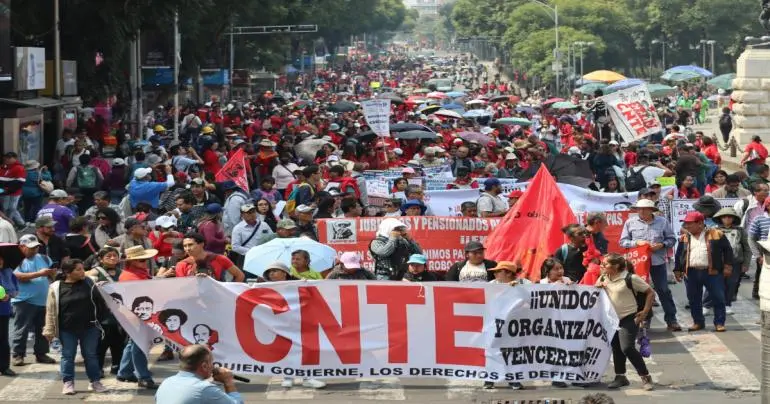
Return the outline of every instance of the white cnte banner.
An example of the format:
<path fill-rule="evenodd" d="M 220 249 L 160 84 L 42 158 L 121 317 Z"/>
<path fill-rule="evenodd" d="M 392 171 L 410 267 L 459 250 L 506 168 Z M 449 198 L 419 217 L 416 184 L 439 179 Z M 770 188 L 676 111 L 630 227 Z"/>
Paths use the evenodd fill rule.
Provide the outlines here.
<path fill-rule="evenodd" d="M 641 85 L 617 91 L 602 97 L 606 105 L 615 127 L 618 131 L 625 142 L 632 142 L 643 138 L 653 134 L 658 133 L 662 130 L 662 125 L 660 121 L 646 84 Z"/>
<path fill-rule="evenodd" d="M 391 99 L 372 99 L 370 100 L 361 101 L 361 104 L 367 124 L 375 134 L 382 137 L 386 137 L 390 135 L 390 113 Z"/>
<path fill-rule="evenodd" d="M 337 281 L 297 281 L 249 285 L 241 283 L 220 283 L 209 278 L 194 277 L 115 283 L 101 286 L 100 291 L 117 318 L 134 341 L 147 353 L 154 337 L 161 335 L 175 348 L 194 342 L 210 346 L 217 364 L 243 374 L 352 378 L 363 377 L 423 377 L 513 382 L 531 380 L 596 381 L 602 376 L 611 354 L 611 342 L 618 325 L 618 319 L 604 290 L 588 286 L 542 285 L 509 286 L 492 284 L 428 283 Z"/>

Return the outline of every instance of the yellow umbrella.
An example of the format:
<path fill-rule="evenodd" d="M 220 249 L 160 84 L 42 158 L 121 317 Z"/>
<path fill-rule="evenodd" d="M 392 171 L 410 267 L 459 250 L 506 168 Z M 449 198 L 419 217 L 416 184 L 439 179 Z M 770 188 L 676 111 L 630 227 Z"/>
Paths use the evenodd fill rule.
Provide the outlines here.
<path fill-rule="evenodd" d="M 626 77 L 618 73 L 612 71 L 606 70 L 598 70 L 587 74 L 583 76 L 584 81 L 585 80 L 605 82 L 611 83 L 626 79 Z"/>

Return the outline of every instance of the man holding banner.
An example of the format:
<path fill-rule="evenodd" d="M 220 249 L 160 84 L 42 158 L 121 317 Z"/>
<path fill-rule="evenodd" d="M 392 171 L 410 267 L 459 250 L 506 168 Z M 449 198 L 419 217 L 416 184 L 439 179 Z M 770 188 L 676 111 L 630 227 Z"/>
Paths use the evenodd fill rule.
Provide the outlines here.
<path fill-rule="evenodd" d="M 671 225 L 665 218 L 654 214 L 658 209 L 653 201 L 641 198 L 634 206 L 638 213 L 637 217 L 630 217 L 624 224 L 620 240 L 620 246 L 624 248 L 631 248 L 642 245 L 649 245 L 652 251 L 650 272 L 652 281 L 659 298 L 665 314 L 664 318 L 669 331 L 681 331 L 682 329 L 677 320 L 677 312 L 671 291 L 668 286 L 667 251 L 675 245 L 676 241 Z"/>

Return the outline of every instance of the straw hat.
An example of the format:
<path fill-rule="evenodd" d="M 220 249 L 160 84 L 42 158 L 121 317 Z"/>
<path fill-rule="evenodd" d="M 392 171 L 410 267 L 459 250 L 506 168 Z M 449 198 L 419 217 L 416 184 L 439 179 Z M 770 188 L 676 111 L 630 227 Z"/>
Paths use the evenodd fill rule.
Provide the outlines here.
<path fill-rule="evenodd" d="M 489 272 L 494 272 L 502 270 L 505 270 L 513 273 L 517 273 L 518 267 L 515 262 L 507 261 L 501 261 L 493 268 L 488 269 Z"/>
<path fill-rule="evenodd" d="M 158 250 L 154 249 L 146 249 L 142 246 L 135 246 L 125 249 L 125 261 L 134 260 L 142 260 L 149 259 L 156 256 L 158 254 Z"/>

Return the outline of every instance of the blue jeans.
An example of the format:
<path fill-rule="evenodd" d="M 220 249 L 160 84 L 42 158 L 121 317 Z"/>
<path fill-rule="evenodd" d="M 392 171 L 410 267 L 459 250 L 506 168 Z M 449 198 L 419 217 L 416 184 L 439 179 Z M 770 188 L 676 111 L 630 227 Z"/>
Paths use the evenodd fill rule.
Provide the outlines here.
<path fill-rule="evenodd" d="M 149 380 L 153 377 L 148 368 L 148 361 L 146 356 L 138 346 L 130 338 L 125 347 L 120 363 L 120 367 L 117 376 L 123 378 L 130 378 L 131 376 L 135 376 L 140 380 Z"/>
<path fill-rule="evenodd" d="M 659 301 L 663 308 L 665 322 L 669 325 L 675 324 L 678 322 L 676 316 L 677 312 L 673 297 L 668 285 L 667 268 L 667 264 L 662 264 L 660 265 L 651 265 L 650 274 L 654 289 L 658 295 Z"/>
<path fill-rule="evenodd" d="M 100 381 L 101 377 L 101 370 L 99 364 L 97 353 L 97 349 L 101 335 L 99 329 L 95 327 L 91 327 L 85 330 L 77 332 L 61 331 L 59 337 L 61 344 L 61 355 L 60 370 L 63 381 L 74 381 L 75 377 L 75 359 L 78 343 L 80 344 L 81 352 L 85 363 L 86 373 L 90 382 Z"/>
<path fill-rule="evenodd" d="M 688 299 L 690 302 L 690 309 L 694 324 L 705 326 L 702 301 L 703 297 L 703 288 L 705 287 L 711 298 L 714 310 L 714 325 L 724 325 L 726 316 L 725 309 L 725 292 L 724 288 L 725 284 L 723 276 L 721 273 L 714 275 L 709 275 L 707 270 L 698 270 L 690 269 L 687 274 L 687 280 L 686 284 Z"/>
<path fill-rule="evenodd" d="M 2 210 L 14 224 L 19 225 L 24 225 L 25 223 L 23 218 L 21 214 L 18 209 L 19 202 L 22 195 L 14 196 L 6 195 L 1 197 L 0 196 L 0 200 L 2 203 Z"/>
<path fill-rule="evenodd" d="M 739 264 L 734 267 L 732 272 L 729 277 L 724 278 L 725 302 L 725 307 L 731 307 L 733 298 L 737 292 L 740 282 L 742 264 Z M 713 308 L 713 302 L 710 294 L 706 291 L 703 298 L 703 306 L 707 308 Z"/>

